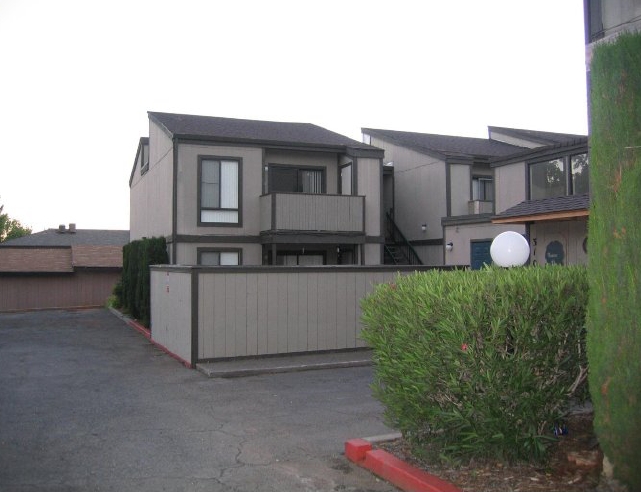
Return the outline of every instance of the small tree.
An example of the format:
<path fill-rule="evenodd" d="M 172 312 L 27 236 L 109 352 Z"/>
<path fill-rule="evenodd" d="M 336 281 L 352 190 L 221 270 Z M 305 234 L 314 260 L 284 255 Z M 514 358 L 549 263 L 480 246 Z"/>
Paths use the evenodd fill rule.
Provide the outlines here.
<path fill-rule="evenodd" d="M 4 242 L 4 241 L 17 238 L 31 234 L 32 230 L 29 228 L 22 225 L 18 220 L 9 218 L 8 214 L 3 213 L 4 205 L 0 205 L 0 242 Z"/>

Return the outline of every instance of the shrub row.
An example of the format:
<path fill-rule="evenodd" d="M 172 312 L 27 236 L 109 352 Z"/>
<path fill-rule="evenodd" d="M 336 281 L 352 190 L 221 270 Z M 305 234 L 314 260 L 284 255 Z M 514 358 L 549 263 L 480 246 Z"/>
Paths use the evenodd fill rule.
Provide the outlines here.
<path fill-rule="evenodd" d="M 123 268 L 121 286 L 117 287 L 114 293 L 121 292 L 120 304 L 125 311 L 149 328 L 150 323 L 150 276 L 149 265 L 168 263 L 168 257 L 165 238 L 144 238 L 128 243 L 123 249 Z"/>
<path fill-rule="evenodd" d="M 553 429 L 574 397 L 586 396 L 585 315 L 588 291 L 586 269 L 581 267 L 509 268 L 489 268 L 478 271 L 425 272 L 397 278 L 394 284 L 380 284 L 362 303 L 363 338 L 373 347 L 375 366 L 374 394 L 384 405 L 388 424 L 402 432 L 418 451 L 431 452 L 449 460 L 487 456 L 508 461 L 544 459 L 547 445 L 554 439 Z"/>

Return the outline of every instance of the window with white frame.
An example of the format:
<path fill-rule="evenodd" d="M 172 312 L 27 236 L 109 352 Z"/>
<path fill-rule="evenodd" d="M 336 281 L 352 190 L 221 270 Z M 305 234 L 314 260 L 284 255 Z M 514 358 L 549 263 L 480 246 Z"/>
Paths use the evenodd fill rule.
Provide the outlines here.
<path fill-rule="evenodd" d="M 206 157 L 200 157 L 199 162 L 199 192 L 200 196 L 199 219 L 200 224 L 225 225 L 239 225 L 241 221 L 240 212 L 240 182 L 241 164 L 240 160 Z"/>

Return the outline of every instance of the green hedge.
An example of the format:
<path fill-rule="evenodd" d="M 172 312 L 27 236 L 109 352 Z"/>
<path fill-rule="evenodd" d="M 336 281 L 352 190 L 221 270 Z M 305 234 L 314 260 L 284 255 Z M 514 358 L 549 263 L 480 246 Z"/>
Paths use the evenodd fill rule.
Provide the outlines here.
<path fill-rule="evenodd" d="M 165 238 L 145 238 L 141 240 L 132 241 L 123 248 L 123 268 L 121 285 L 117 287 L 121 294 L 120 304 L 125 311 L 149 328 L 150 323 L 150 274 L 149 265 L 168 263 L 168 257 Z"/>
<path fill-rule="evenodd" d="M 589 380 L 595 411 L 595 428 L 602 450 L 614 467 L 614 476 L 626 484 L 630 490 L 641 490 L 641 468 L 639 464 L 641 453 L 641 168 L 641 33 L 621 35 L 614 43 L 601 44 L 595 48 L 591 67 L 591 136 L 590 165 L 592 206 L 589 219 L 590 243 L 589 265 L 590 291 L 588 326 L 588 355 L 591 369 Z"/>
<path fill-rule="evenodd" d="M 420 450 L 437 452 L 443 457 L 456 459 L 487 455 L 508 461 L 545 458 L 546 447 L 554 438 L 553 429 L 574 397 L 583 398 L 586 392 L 585 313 L 587 302 L 587 276 L 585 267 L 549 267 L 542 268 L 484 269 L 479 271 L 425 272 L 397 278 L 395 283 L 379 285 L 362 303 L 363 337 L 374 350 L 375 371 L 374 394 L 384 404 L 387 421 Z"/>

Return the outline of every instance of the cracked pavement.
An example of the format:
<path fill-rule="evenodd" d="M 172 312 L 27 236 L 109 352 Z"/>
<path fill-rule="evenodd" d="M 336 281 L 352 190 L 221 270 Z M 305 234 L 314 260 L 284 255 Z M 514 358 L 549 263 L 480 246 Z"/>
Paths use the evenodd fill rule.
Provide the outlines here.
<path fill-rule="evenodd" d="M 343 443 L 350 438 L 390 433 L 382 421 L 382 406 L 371 397 L 372 367 L 360 367 L 253 376 L 239 379 L 210 379 L 196 371 L 185 369 L 104 308 L 91 310 L 0 313 L 0 490 L 5 491 L 268 491 L 392 491 L 397 489 L 348 462 L 343 455 Z"/>

